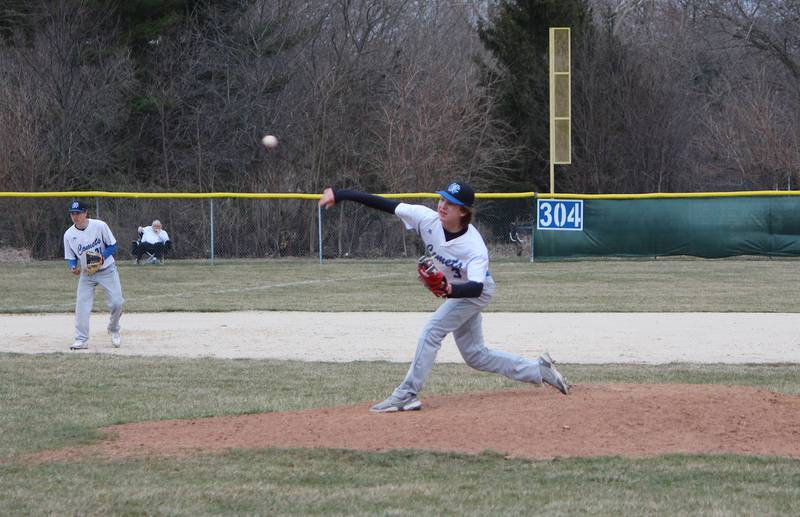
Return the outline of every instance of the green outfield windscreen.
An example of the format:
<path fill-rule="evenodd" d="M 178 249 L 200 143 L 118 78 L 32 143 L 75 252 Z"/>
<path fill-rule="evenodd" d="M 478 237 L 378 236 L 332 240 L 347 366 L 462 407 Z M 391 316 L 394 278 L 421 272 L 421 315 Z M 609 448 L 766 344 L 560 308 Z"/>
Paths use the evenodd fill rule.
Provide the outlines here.
<path fill-rule="evenodd" d="M 587 199 L 583 201 L 583 231 L 567 231 L 535 230 L 534 242 L 536 259 L 550 259 L 592 257 L 648 257 L 681 255 L 714 258 L 742 255 L 785 256 L 800 256 L 800 196 L 765 196 L 760 197 L 676 198 L 640 199 Z"/>

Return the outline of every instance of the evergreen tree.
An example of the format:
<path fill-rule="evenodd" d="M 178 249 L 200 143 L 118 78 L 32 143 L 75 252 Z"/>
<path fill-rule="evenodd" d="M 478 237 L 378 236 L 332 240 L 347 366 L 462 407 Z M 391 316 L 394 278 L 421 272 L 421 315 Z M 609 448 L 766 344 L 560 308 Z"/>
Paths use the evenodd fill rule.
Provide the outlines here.
<path fill-rule="evenodd" d="M 495 57 L 498 66 L 485 68 L 485 80 L 498 101 L 498 117 L 507 122 L 512 130 L 509 144 L 518 146 L 520 150 L 514 163 L 509 164 L 507 176 L 495 180 L 495 188 L 501 189 L 549 191 L 549 170 L 548 165 L 549 143 L 548 115 L 549 105 L 548 66 L 549 27 L 571 27 L 572 47 L 576 48 L 589 18 L 589 9 L 587 0 L 501 0 L 490 12 L 488 19 L 479 23 L 479 35 L 483 44 Z"/>
<path fill-rule="evenodd" d="M 124 32 L 126 44 L 133 52 L 134 57 L 139 61 L 149 49 L 158 42 L 160 37 L 173 30 L 177 29 L 190 13 L 198 6 L 203 3 L 199 0 L 98 0 L 97 7 L 103 9 L 111 8 Z"/>

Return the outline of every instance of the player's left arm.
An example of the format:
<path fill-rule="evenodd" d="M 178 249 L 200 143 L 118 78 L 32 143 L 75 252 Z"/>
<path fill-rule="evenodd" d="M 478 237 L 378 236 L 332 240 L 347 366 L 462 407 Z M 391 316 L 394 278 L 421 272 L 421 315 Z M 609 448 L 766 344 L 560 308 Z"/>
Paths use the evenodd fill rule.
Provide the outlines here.
<path fill-rule="evenodd" d="M 107 259 L 115 253 L 117 249 L 117 242 L 112 232 L 107 224 L 103 223 L 103 227 L 101 233 L 105 248 L 102 252 L 103 260 Z"/>
<path fill-rule="evenodd" d="M 479 282 L 471 281 L 461 284 L 454 284 L 449 282 L 443 272 L 435 266 L 431 257 L 426 255 L 419 259 L 417 268 L 419 277 L 425 286 L 438 297 L 457 298 L 471 298 L 480 296 L 483 289 L 483 283 Z"/>
<path fill-rule="evenodd" d="M 104 259 L 104 260 L 109 258 L 110 256 L 114 255 L 117 249 L 117 244 L 115 243 L 111 245 L 107 245 L 105 249 L 102 251 L 102 255 Z"/>
<path fill-rule="evenodd" d="M 450 287 L 451 292 L 448 294 L 448 298 L 473 298 L 481 296 L 484 286 L 483 280 L 485 279 L 488 271 L 488 254 L 481 253 L 467 261 L 466 270 L 467 268 L 467 282 L 460 284 L 451 284 Z"/>
<path fill-rule="evenodd" d="M 470 281 L 462 284 L 448 284 L 448 292 L 447 298 L 474 298 L 478 297 L 482 294 L 484 285 L 482 282 Z"/>

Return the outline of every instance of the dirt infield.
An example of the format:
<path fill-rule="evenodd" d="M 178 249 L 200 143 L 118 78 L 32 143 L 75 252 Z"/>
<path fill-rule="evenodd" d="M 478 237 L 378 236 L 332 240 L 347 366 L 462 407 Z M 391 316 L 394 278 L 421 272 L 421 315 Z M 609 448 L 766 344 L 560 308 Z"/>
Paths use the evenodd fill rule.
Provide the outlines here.
<path fill-rule="evenodd" d="M 487 346 L 526 357 L 535 357 L 547 349 L 559 362 L 590 364 L 617 363 L 641 363 L 660 364 L 672 362 L 741 364 L 746 363 L 800 362 L 800 343 L 797 314 L 769 313 L 490 313 L 482 314 Z M 108 321 L 108 313 L 94 313 L 91 319 L 92 332 L 87 353 L 152 356 L 281 359 L 330 362 L 373 361 L 409 362 L 413 356 L 418 334 L 430 317 L 430 313 L 345 312 L 339 313 L 275 312 L 250 311 L 226 313 L 127 313 L 122 316 L 122 348 L 112 348 L 105 328 Z M 24 314 L 20 315 L 0 315 L 0 352 L 25 353 L 66 353 L 73 340 L 73 314 Z M 451 337 L 447 336 L 437 357 L 437 362 L 463 362 Z"/>
<path fill-rule="evenodd" d="M 761 389 L 714 385 L 589 384 L 576 386 L 566 397 L 551 389 L 530 388 L 423 398 L 424 410 L 392 414 L 369 414 L 367 404 L 290 412 L 137 423 L 104 428 L 110 439 L 94 445 L 39 453 L 28 458 L 33 461 L 65 461 L 87 457 L 124 458 L 148 456 L 177 456 L 222 451 L 235 448 L 335 448 L 380 451 L 403 449 L 472 453 L 492 450 L 510 457 L 538 459 L 617 455 L 629 457 L 647 457 L 670 453 L 733 453 L 800 458 L 800 396 L 780 394 Z"/>

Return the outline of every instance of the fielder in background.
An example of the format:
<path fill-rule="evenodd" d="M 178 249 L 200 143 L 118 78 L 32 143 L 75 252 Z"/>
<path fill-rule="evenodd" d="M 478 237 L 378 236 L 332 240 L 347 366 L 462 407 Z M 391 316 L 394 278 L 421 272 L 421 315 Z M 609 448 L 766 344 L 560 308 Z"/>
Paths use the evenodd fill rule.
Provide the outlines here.
<path fill-rule="evenodd" d="M 107 329 L 111 336 L 111 343 L 113 347 L 121 346 L 120 321 L 124 301 L 120 281 L 113 254 L 116 250 L 116 240 L 107 224 L 101 220 L 88 218 L 88 207 L 84 203 L 75 201 L 69 206 L 69 214 L 73 224 L 64 234 L 65 258 L 72 273 L 79 276 L 75 314 L 75 340 L 69 349 L 74 350 L 88 349 L 91 310 L 93 306 L 95 287 L 100 284 L 106 294 L 106 302 L 111 314 Z"/>
<path fill-rule="evenodd" d="M 134 243 L 133 254 L 136 255 L 136 263 L 139 264 L 143 255 L 147 253 L 154 259 L 153 262 L 163 260 L 165 253 L 171 249 L 171 243 L 168 233 L 163 229 L 160 221 L 156 219 L 152 222 L 150 226 L 142 227 L 138 227 L 139 240 Z"/>
<path fill-rule="evenodd" d="M 557 371 L 549 354 L 544 352 L 537 360 L 530 360 L 501 351 L 489 349 L 484 344 L 481 311 L 490 303 L 495 291 L 495 283 L 490 274 L 488 250 L 478 230 L 470 224 L 475 194 L 469 184 L 456 181 L 437 193 L 440 197 L 436 211 L 425 206 L 402 203 L 382 197 L 349 190 L 324 189 L 319 206 L 327 209 L 342 201 L 354 201 L 398 216 L 407 228 L 419 234 L 425 246 L 425 255 L 420 260 L 418 271 L 422 283 L 437 296 L 447 299 L 434 313 L 420 335 L 415 355 L 404 380 L 387 399 L 373 406 L 370 411 L 383 413 L 422 409 L 422 405 L 417 396 L 426 381 L 445 336 L 452 332 L 460 352 L 466 363 L 476 370 L 499 373 L 511 379 L 538 385 L 549 384 L 564 394 L 568 394 L 569 386 L 563 376 Z"/>

